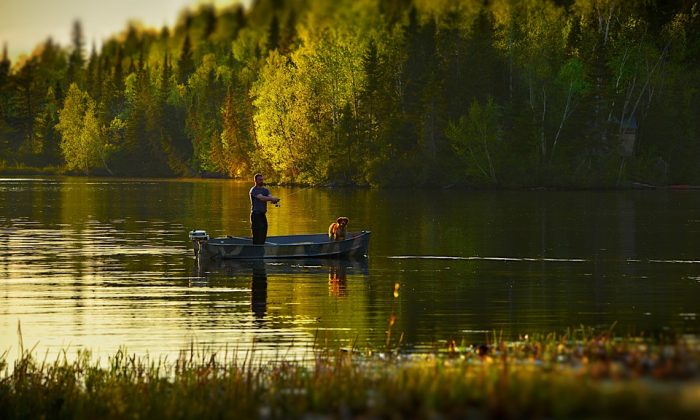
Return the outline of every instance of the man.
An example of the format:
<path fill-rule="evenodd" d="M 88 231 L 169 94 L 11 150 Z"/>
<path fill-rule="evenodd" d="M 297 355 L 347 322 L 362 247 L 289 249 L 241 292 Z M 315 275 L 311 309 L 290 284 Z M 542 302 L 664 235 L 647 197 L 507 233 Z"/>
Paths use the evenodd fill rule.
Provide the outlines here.
<path fill-rule="evenodd" d="M 268 189 L 264 187 L 264 178 L 262 174 L 258 173 L 254 176 L 255 185 L 251 188 L 249 193 L 251 202 L 251 224 L 253 240 L 253 244 L 264 244 L 266 240 L 268 225 L 266 217 L 267 203 L 268 201 L 274 204 L 278 203 L 280 199 L 271 195 Z"/>

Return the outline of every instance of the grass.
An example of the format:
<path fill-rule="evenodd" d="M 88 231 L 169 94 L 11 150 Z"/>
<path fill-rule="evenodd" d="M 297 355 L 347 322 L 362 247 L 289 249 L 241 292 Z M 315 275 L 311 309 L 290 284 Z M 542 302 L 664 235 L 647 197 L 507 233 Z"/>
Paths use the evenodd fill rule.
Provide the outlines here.
<path fill-rule="evenodd" d="M 20 164 L 10 165 L 0 160 L 0 175 L 7 176 L 27 176 L 50 175 L 62 175 L 66 172 L 64 168 L 55 166 L 37 167 L 26 166 Z"/>
<path fill-rule="evenodd" d="M 84 350 L 70 362 L 65 354 L 52 362 L 40 361 L 28 350 L 10 366 L 5 353 L 0 358 L 0 415 L 4 419 L 53 418 L 311 418 L 315 417 L 424 418 L 576 418 L 700 418 L 700 347 L 694 339 L 673 338 L 615 337 L 610 333 L 594 334 L 592 330 L 581 329 L 560 335 L 553 334 L 508 342 L 495 339 L 490 343 L 474 344 L 450 342 L 432 354 L 410 355 L 395 349 L 383 352 L 328 350 L 314 351 L 311 363 L 280 360 L 269 362 L 255 361 L 254 354 L 240 359 L 212 352 L 183 351 L 178 359 L 171 362 L 134 356 L 120 350 L 103 366 Z"/>

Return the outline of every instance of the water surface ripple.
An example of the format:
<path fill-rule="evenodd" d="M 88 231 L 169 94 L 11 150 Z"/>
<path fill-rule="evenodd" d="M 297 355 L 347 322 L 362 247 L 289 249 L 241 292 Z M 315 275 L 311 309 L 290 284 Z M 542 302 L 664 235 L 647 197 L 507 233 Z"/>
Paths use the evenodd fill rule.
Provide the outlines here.
<path fill-rule="evenodd" d="M 488 192 L 437 190 L 300 189 L 271 187 L 282 199 L 282 207 L 269 209 L 270 235 L 323 232 L 337 216 L 349 216 L 351 229 L 373 231 L 367 260 L 300 260 L 195 264 L 186 234 L 192 228 L 206 229 L 213 235 L 248 235 L 248 183 L 220 180 L 120 180 L 60 177 L 60 178 L 0 178 L 0 350 L 16 356 L 21 344 L 42 354 L 55 355 L 61 350 L 88 349 L 104 359 L 119 349 L 171 359 L 188 347 L 243 353 L 253 350 L 262 357 L 304 358 L 315 345 L 383 349 L 399 345 L 407 351 L 427 351 L 443 347 L 451 338 L 468 343 L 484 342 L 495 331 L 507 337 L 560 330 L 581 325 L 604 327 L 615 324 L 619 332 L 699 334 L 700 193 L 691 191 L 563 192 L 550 191 Z"/>

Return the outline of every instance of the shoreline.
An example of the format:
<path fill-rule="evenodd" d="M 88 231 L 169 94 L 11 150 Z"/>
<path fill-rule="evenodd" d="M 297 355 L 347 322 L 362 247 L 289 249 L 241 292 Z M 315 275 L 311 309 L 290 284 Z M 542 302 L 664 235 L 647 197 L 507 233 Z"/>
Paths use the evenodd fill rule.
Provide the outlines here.
<path fill-rule="evenodd" d="M 638 337 L 615 337 L 610 331 L 597 334 L 587 329 L 570 330 L 571 336 L 552 334 L 514 341 L 459 345 L 452 341 L 434 353 L 410 357 L 394 347 L 377 351 L 350 349 L 312 349 L 314 356 L 307 364 L 281 359 L 271 362 L 258 362 L 254 352 L 241 358 L 193 349 L 183 350 L 176 361 L 133 356 L 121 351 L 109 358 L 105 367 L 91 358 L 89 350 L 72 362 L 60 357 L 54 362 L 38 359 L 28 350 L 15 362 L 11 374 L 4 354 L 0 353 L 0 414 L 5 418 L 34 418 L 46 415 L 73 418 L 117 417 L 176 418 L 265 418 L 322 416 L 386 418 L 405 417 L 419 418 L 434 417 L 462 418 L 593 417 L 695 418 L 700 412 L 700 346 L 697 340 Z"/>
<path fill-rule="evenodd" d="M 355 189 L 395 189 L 402 190 L 439 188 L 443 190 L 484 191 L 643 191 L 666 190 L 677 191 L 700 190 L 700 185 L 679 184 L 657 185 L 637 182 L 633 182 L 617 186 L 596 186 L 574 185 L 540 186 L 493 186 L 453 184 L 443 185 L 434 185 L 430 184 L 414 186 L 404 185 L 381 185 L 377 186 L 353 184 L 319 184 L 275 182 L 273 181 L 266 184 L 279 187 L 302 188 Z M 247 182 L 248 178 L 232 178 L 224 176 L 196 176 L 184 177 L 174 176 L 170 177 L 156 176 L 118 176 L 102 174 L 86 175 L 67 172 L 60 168 L 28 168 L 0 168 L 0 177 L 15 177 L 32 176 L 37 177 L 46 176 L 107 179 L 114 180 L 166 180 L 170 181 L 199 180 L 203 181 L 212 180 Z"/>

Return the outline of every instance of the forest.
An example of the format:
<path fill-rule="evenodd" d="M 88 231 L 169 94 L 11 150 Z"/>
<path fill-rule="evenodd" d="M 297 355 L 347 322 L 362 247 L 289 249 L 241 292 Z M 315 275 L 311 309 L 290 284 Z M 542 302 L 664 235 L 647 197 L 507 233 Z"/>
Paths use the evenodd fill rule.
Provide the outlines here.
<path fill-rule="evenodd" d="M 224 177 L 249 179 L 254 172 L 264 172 L 273 182 L 302 185 L 516 187 L 614 187 L 634 185 L 700 185 L 700 8 L 698 1 L 626 0 L 256 0 L 249 7 L 201 5 L 183 12 L 173 27 L 150 28 L 133 21 L 99 47 L 87 45 L 80 21 L 66 22 L 73 41 L 65 47 L 48 39 L 13 64 L 5 47 L 0 65 L 0 168 L 34 168 L 72 174 L 129 177 Z"/>

